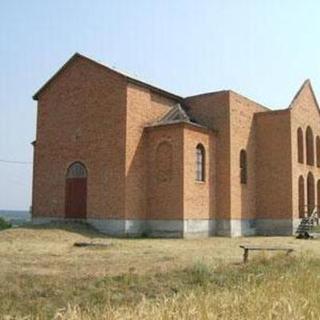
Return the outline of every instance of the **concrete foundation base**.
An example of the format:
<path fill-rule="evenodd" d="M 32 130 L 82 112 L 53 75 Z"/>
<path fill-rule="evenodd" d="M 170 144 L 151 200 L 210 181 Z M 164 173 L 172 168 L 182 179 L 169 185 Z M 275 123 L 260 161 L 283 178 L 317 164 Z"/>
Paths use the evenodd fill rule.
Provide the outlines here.
<path fill-rule="evenodd" d="M 107 219 L 103 220 L 99 219 L 87 219 L 88 223 L 92 224 L 95 228 L 104 233 L 116 236 L 142 236 L 153 237 L 170 238 L 193 237 L 207 237 L 213 234 L 214 220 L 139 220 L 119 220 Z"/>
<path fill-rule="evenodd" d="M 245 236 L 251 236 L 256 234 L 256 231 L 254 223 L 255 219 L 232 219 L 230 220 L 216 219 L 215 235 L 222 236 L 234 237 Z"/>
<path fill-rule="evenodd" d="M 88 223 L 101 232 L 111 236 L 122 237 L 139 237 L 143 236 L 152 237 L 165 237 L 170 238 L 193 237 L 225 236 L 230 237 L 260 235 L 265 235 L 269 236 L 276 235 L 293 235 L 300 221 L 299 219 L 234 219 L 230 220 L 216 219 L 197 219 L 175 220 L 148 220 L 138 219 L 134 220 L 116 219 L 95 219 L 89 218 L 85 220 L 67 220 L 62 218 L 48 217 L 33 217 L 31 223 L 38 224 L 44 224 L 52 222 L 80 221 Z"/>
<path fill-rule="evenodd" d="M 273 236 L 280 235 L 293 235 L 297 229 L 298 226 L 300 222 L 300 219 L 256 219 L 255 222 L 256 230 L 256 234 L 259 235 L 265 235 L 269 236 L 275 235 Z"/>

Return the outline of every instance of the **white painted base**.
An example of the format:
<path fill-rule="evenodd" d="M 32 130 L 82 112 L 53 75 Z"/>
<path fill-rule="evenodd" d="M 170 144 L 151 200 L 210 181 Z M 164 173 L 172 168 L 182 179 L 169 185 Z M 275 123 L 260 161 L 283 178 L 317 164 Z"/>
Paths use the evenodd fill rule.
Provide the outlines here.
<path fill-rule="evenodd" d="M 101 232 L 111 236 L 124 237 L 138 237 L 142 236 L 153 237 L 166 237 L 170 238 L 189 237 L 195 237 L 224 236 L 230 237 L 260 235 L 293 235 L 300 221 L 299 219 L 249 219 L 245 220 L 235 219 L 230 220 L 216 219 L 209 219 L 163 220 L 147 220 L 101 219 L 72 220 L 52 217 L 37 217 L 32 219 L 32 223 L 37 224 L 44 224 L 52 222 L 79 221 L 88 223 Z"/>
<path fill-rule="evenodd" d="M 208 220 L 202 219 L 187 219 L 189 220 L 184 220 L 183 224 L 184 224 L 183 228 L 185 237 L 206 237 L 213 236 L 214 234 L 216 222 L 214 219 L 206 219 Z"/>
<path fill-rule="evenodd" d="M 62 218 L 48 217 L 35 217 L 31 220 L 33 224 L 46 224 L 52 222 L 75 221 L 80 221 L 88 223 L 101 232 L 112 236 L 129 237 L 147 236 L 148 237 L 166 237 L 170 238 L 189 237 L 207 237 L 214 234 L 214 220 L 196 220 L 192 219 L 186 220 L 143 220 L 105 219 L 94 219 L 90 218 L 85 220 L 66 220 Z"/>
<path fill-rule="evenodd" d="M 216 219 L 215 235 L 222 236 L 234 237 L 245 236 L 251 236 L 256 234 L 256 231 L 254 223 L 256 221 L 253 219 L 233 219 L 229 220 L 223 219 Z"/>

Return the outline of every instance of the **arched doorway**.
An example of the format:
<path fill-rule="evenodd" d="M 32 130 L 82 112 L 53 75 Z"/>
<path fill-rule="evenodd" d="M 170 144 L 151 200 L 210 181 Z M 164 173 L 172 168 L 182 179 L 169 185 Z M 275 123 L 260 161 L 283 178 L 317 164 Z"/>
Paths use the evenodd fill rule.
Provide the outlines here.
<path fill-rule="evenodd" d="M 315 185 L 314 178 L 311 172 L 309 172 L 307 179 L 307 196 L 308 212 L 309 216 L 311 214 L 315 207 Z"/>
<path fill-rule="evenodd" d="M 303 176 L 300 176 L 299 179 L 299 183 L 298 187 L 299 191 L 299 218 L 304 218 L 305 210 L 305 203 L 304 186 L 304 180 Z"/>
<path fill-rule="evenodd" d="M 79 162 L 75 162 L 68 168 L 66 178 L 65 201 L 65 218 L 81 219 L 86 219 L 87 201 L 87 171 L 84 165 Z"/>

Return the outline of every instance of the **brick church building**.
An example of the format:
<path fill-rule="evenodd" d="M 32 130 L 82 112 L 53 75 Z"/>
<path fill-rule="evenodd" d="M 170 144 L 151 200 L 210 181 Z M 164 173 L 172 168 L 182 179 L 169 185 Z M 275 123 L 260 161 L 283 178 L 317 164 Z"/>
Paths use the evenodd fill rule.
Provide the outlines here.
<path fill-rule="evenodd" d="M 193 235 L 212 236 L 217 235 L 234 236 L 260 234 L 273 235 L 285 235 L 293 233 L 300 218 L 312 210 L 320 200 L 320 121 L 319 108 L 309 80 L 305 82 L 287 108 L 274 111 L 231 90 L 212 92 L 184 98 L 158 88 L 118 72 L 79 54 L 75 54 L 33 97 L 38 103 L 37 130 L 34 144 L 34 163 L 32 213 L 33 223 L 45 223 L 52 220 L 79 219 L 86 221 L 107 234 L 123 236 L 137 236 L 141 235 L 178 237 Z"/>

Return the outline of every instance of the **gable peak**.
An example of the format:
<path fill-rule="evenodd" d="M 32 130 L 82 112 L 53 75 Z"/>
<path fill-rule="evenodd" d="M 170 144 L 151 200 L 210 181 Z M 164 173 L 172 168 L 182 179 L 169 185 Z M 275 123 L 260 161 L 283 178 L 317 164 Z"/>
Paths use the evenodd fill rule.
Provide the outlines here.
<path fill-rule="evenodd" d="M 189 116 L 187 115 L 186 111 L 182 108 L 181 104 L 177 103 L 179 104 L 174 105 L 168 113 L 164 115 L 161 119 L 157 121 L 158 124 L 171 123 L 169 122 L 184 121 L 191 122 L 191 120 Z"/>
<path fill-rule="evenodd" d="M 298 99 L 306 89 L 309 89 L 312 95 L 314 101 L 319 111 L 319 105 L 313 89 L 312 86 L 310 79 L 306 79 L 301 86 L 295 95 L 290 104 L 288 108 L 289 109 L 293 109 L 296 104 L 296 102 Z"/>

